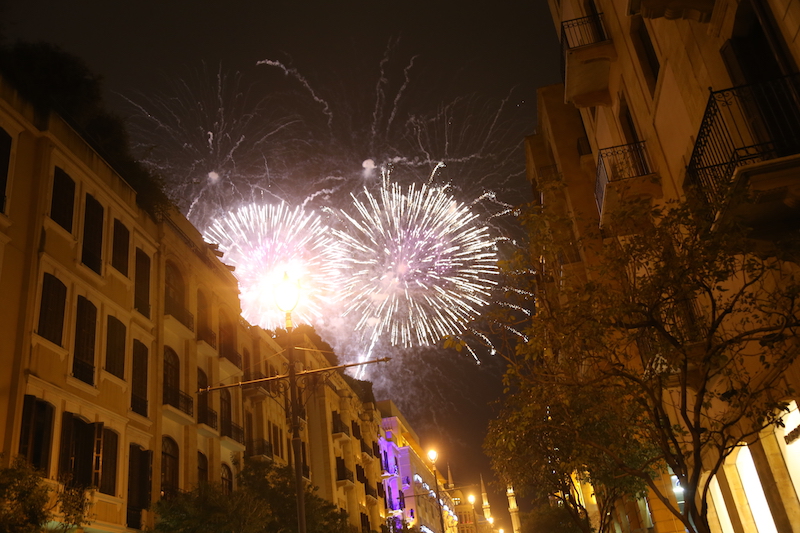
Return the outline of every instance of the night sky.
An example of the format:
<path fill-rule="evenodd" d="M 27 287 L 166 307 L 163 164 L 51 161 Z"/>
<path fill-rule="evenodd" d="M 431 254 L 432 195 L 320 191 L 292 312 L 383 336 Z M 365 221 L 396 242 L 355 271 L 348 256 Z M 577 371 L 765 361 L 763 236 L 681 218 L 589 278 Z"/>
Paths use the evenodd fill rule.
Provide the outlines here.
<path fill-rule="evenodd" d="M 395 96 L 407 74 L 409 81 L 400 113 L 433 116 L 452 101 L 468 96 L 488 103 L 506 100 L 510 115 L 500 126 L 499 140 L 510 148 L 500 164 L 484 161 L 502 168 L 499 178 L 484 170 L 472 174 L 467 163 L 451 166 L 463 181 L 471 179 L 485 191 L 495 179 L 508 199 L 525 200 L 523 137 L 535 130 L 535 88 L 558 82 L 558 40 L 545 0 L 441 1 L 271 1 L 147 0 L 132 2 L 89 0 L 0 0 L 0 32 L 6 43 L 18 40 L 51 42 L 77 56 L 104 79 L 107 105 L 126 119 L 135 113 L 130 101 L 146 106 L 149 98 L 168 98 L 175 90 L 175 77 L 186 76 L 186 84 L 203 83 L 203 76 L 188 75 L 202 70 L 237 75 L 261 91 L 288 91 L 292 82 L 277 69 L 256 65 L 259 60 L 274 60 L 298 71 L 337 114 L 337 127 L 322 141 L 336 146 L 336 153 L 349 152 L 351 161 L 337 162 L 338 168 L 387 155 L 390 144 L 394 154 L 407 148 L 388 135 L 382 145 L 361 151 L 357 148 L 365 135 L 355 133 L 358 117 L 369 117 L 374 107 L 374 90 L 382 59 L 389 58 L 384 73 L 393 75 Z M 398 354 L 390 372 L 393 382 L 376 379 L 376 393 L 391 394 L 419 433 L 424 446 L 437 446 L 442 461 L 450 462 L 456 486 L 477 483 L 479 471 L 490 480 L 488 461 L 479 450 L 487 421 L 493 411 L 492 401 L 500 395 L 501 359 L 483 354 L 480 367 L 462 354 L 429 349 Z M 306 198 L 317 183 L 300 183 L 294 175 L 281 188 L 282 197 L 290 200 L 294 183 Z M 458 116 L 469 125 L 488 121 L 478 106 Z M 294 84 L 291 105 L 312 108 L 315 104 Z M 499 518 L 506 504 L 500 491 L 492 491 L 493 514 Z M 138 143 L 152 142 L 143 126 L 132 133 Z M 313 155 L 300 153 L 285 158 L 312 159 Z M 472 195 L 468 182 L 458 189 Z M 463 137 L 469 137 L 470 129 L 464 126 Z M 309 109 L 291 109 L 300 115 Z M 295 145 L 284 142 L 283 150 Z"/>

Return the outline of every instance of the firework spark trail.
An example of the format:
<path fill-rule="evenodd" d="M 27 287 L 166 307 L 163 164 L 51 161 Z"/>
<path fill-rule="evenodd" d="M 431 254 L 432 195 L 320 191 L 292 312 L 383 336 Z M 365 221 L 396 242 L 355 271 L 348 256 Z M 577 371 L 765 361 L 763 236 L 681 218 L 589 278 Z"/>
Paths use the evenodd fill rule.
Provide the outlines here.
<path fill-rule="evenodd" d="M 276 67 L 282 70 L 286 76 L 290 76 L 294 78 L 303 85 L 314 101 L 322 105 L 323 109 L 323 113 L 328 117 L 328 128 L 332 125 L 334 118 L 333 114 L 327 101 L 317 95 L 317 93 L 304 76 L 303 76 L 294 68 L 289 68 L 279 61 L 266 59 L 257 62 L 256 65 L 263 65 Z"/>
<path fill-rule="evenodd" d="M 354 216 L 343 210 L 336 211 L 343 225 L 332 232 L 341 243 L 343 255 L 340 268 L 346 301 L 345 315 L 356 315 L 356 329 L 371 342 L 386 338 L 391 345 L 408 346 L 433 345 L 443 337 L 463 333 L 469 322 L 479 315 L 482 307 L 488 305 L 491 292 L 497 283 L 495 242 L 467 206 L 437 187 L 411 185 L 405 190 L 398 183 L 384 183 L 377 197 L 365 189 L 360 197 L 353 195 Z"/>
<path fill-rule="evenodd" d="M 294 313 L 299 323 L 321 323 L 336 288 L 336 262 L 339 256 L 336 244 L 318 215 L 304 212 L 299 206 L 293 209 L 284 203 L 276 204 L 253 204 L 244 206 L 222 218 L 215 220 L 204 236 L 207 241 L 217 243 L 226 263 L 235 267 L 235 274 L 240 283 L 243 317 L 251 323 L 269 329 L 283 326 L 283 316 L 276 308 L 272 292 L 276 283 L 280 282 L 284 273 L 289 273 L 300 282 L 302 290 L 306 295 Z"/>

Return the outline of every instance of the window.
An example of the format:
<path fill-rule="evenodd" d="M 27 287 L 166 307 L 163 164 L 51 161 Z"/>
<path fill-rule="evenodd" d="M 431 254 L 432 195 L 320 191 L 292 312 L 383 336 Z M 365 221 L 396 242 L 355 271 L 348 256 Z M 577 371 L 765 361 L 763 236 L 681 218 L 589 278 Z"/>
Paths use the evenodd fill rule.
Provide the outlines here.
<path fill-rule="evenodd" d="M 75 334 L 74 356 L 73 361 L 73 376 L 80 380 L 92 385 L 94 384 L 95 339 L 96 337 L 96 319 L 97 311 L 95 306 L 85 297 L 79 295 L 77 305 L 77 312 Z"/>
<path fill-rule="evenodd" d="M 233 477 L 231 469 L 228 465 L 223 463 L 221 466 L 221 481 L 223 494 L 230 495 L 233 491 Z"/>
<path fill-rule="evenodd" d="M 112 316 L 108 316 L 107 325 L 107 332 L 106 355 L 105 370 L 117 377 L 124 379 L 124 374 L 126 339 L 126 326 L 119 320 Z"/>
<path fill-rule="evenodd" d="M 207 483 L 209 480 L 209 473 L 208 460 L 205 454 L 199 451 L 198 452 L 198 483 Z"/>
<path fill-rule="evenodd" d="M 104 428 L 103 430 L 101 471 L 99 489 L 101 493 L 112 495 L 116 495 L 116 481 L 117 461 L 118 439 L 118 434 L 109 428 Z"/>
<path fill-rule="evenodd" d="M 143 416 L 147 416 L 148 366 L 148 349 L 146 345 L 138 340 L 133 340 L 133 347 L 132 368 L 131 385 L 132 392 L 131 403 L 131 408 L 134 412 Z"/>
<path fill-rule="evenodd" d="M 87 487 L 91 486 L 98 487 L 101 492 L 108 494 L 116 494 L 116 471 L 118 452 L 118 434 L 112 430 L 104 427 L 103 422 L 91 423 L 86 422 L 73 413 L 64 412 L 62 420 L 61 443 L 59 459 L 59 480 L 70 486 Z"/>
<path fill-rule="evenodd" d="M 142 529 L 142 510 L 150 507 L 151 468 L 152 462 L 152 452 L 144 449 L 136 444 L 131 444 L 129 448 L 128 502 L 127 517 L 127 524 L 129 528 Z"/>
<path fill-rule="evenodd" d="M 162 436 L 162 454 L 161 477 L 161 484 L 162 496 L 168 496 L 178 491 L 179 487 L 179 450 L 176 442 L 171 438 L 167 436 Z"/>
<path fill-rule="evenodd" d="M 165 403 L 173 405 L 167 398 L 173 395 L 177 396 L 177 392 L 180 391 L 180 361 L 174 350 L 169 347 L 165 347 L 164 362 L 164 370 L 163 383 L 165 399 Z"/>
<path fill-rule="evenodd" d="M 220 392 L 220 415 L 221 435 L 231 437 L 232 435 L 232 408 L 231 395 L 229 389 L 222 389 Z"/>
<path fill-rule="evenodd" d="M 168 308 L 171 303 L 180 309 L 185 308 L 185 288 L 182 275 L 174 263 L 167 261 L 165 268 L 165 297 Z"/>
<path fill-rule="evenodd" d="M 37 332 L 40 336 L 60 346 L 62 345 L 63 329 L 66 300 L 66 287 L 58 278 L 46 272 L 43 277 L 43 282 L 39 320 Z"/>
<path fill-rule="evenodd" d="M 8 180 L 8 176 L 10 168 L 10 161 L 12 141 L 11 135 L 2 128 L 0 128 L 0 212 L 5 212 L 6 196 L 6 191 Z"/>
<path fill-rule="evenodd" d="M 102 251 L 103 229 L 104 209 L 98 200 L 89 194 L 86 194 L 83 235 L 82 258 L 82 263 L 100 275 L 102 266 Z"/>
<path fill-rule="evenodd" d="M 198 422 L 203 423 L 212 427 L 216 427 L 216 420 L 211 420 L 212 417 L 209 411 L 209 393 L 200 393 L 197 395 L 198 415 Z M 198 389 L 204 389 L 208 387 L 208 381 L 207 374 L 202 369 L 198 368 L 197 371 Z"/>
<path fill-rule="evenodd" d="M 216 337 L 211 328 L 211 324 L 208 301 L 204 292 L 198 289 L 197 293 L 198 335 L 198 340 L 204 341 L 213 348 L 216 348 Z"/>
<path fill-rule="evenodd" d="M 128 276 L 129 248 L 130 232 L 126 226 L 116 218 L 114 221 L 112 250 L 112 258 L 111 263 L 114 268 L 122 274 Z"/>
<path fill-rule="evenodd" d="M 54 415 L 54 406 L 31 395 L 25 395 L 23 405 L 22 424 L 19 448 L 19 454 L 26 459 L 28 463 L 35 468 L 43 471 L 47 477 L 49 465 Z"/>
<path fill-rule="evenodd" d="M 137 248 L 135 254 L 135 270 L 134 293 L 134 308 L 144 316 L 149 318 L 150 314 L 150 306 L 149 302 L 150 296 L 150 257 L 142 250 Z"/>
<path fill-rule="evenodd" d="M 660 67 L 660 63 L 646 25 L 641 15 L 637 15 L 631 18 L 631 30 L 632 42 L 640 65 L 652 97 L 655 92 L 656 84 L 659 75 Z"/>
<path fill-rule="evenodd" d="M 74 199 L 75 193 L 75 181 L 62 169 L 55 166 L 50 213 L 50 218 L 59 225 L 71 233 L 73 225 Z"/>

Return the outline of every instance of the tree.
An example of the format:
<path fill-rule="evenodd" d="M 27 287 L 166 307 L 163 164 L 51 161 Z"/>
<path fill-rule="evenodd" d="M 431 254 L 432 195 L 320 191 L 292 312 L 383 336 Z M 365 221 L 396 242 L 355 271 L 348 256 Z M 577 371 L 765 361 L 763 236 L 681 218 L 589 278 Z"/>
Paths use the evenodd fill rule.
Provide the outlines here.
<path fill-rule="evenodd" d="M 157 518 L 155 531 L 163 533 L 198 533 L 210 530 L 235 533 L 283 533 L 297 531 L 297 519 L 293 469 L 289 467 L 276 467 L 271 462 L 248 460 L 238 476 L 237 488 L 230 494 L 226 494 L 220 485 L 203 483 L 190 492 L 180 493 L 155 503 Z M 305 506 L 308 533 L 354 533 L 354 528 L 349 524 L 347 514 L 317 495 L 312 487 L 306 487 Z"/>
<path fill-rule="evenodd" d="M 49 43 L 35 43 L 19 42 L 11 46 L 0 47 L 0 73 L 27 100 L 44 116 L 55 111 L 80 134 L 128 183 L 137 193 L 137 201 L 141 207 L 156 217 L 170 208 L 172 204 L 164 191 L 160 177 L 135 160 L 130 151 L 130 143 L 124 120 L 105 109 L 102 94 L 102 79 L 91 71 L 82 60 Z"/>
<path fill-rule="evenodd" d="M 538 506 L 529 512 L 522 514 L 521 519 L 521 533 L 538 533 L 542 532 L 553 533 L 580 533 L 585 530 L 576 525 L 573 521 L 568 510 L 559 505 L 551 505 L 547 503 Z"/>
<path fill-rule="evenodd" d="M 11 533 L 38 533 L 51 517 L 48 507 L 49 495 L 49 490 L 38 472 L 23 459 L 18 457 L 14 459 L 10 466 L 0 469 L 0 531 Z"/>
<path fill-rule="evenodd" d="M 708 533 L 709 486 L 726 457 L 744 443 L 752 442 L 763 429 L 779 421 L 791 390 L 782 375 L 795 360 L 799 286 L 796 260 L 797 242 L 774 246 L 751 241 L 749 230 L 730 221 L 713 227 L 683 204 L 675 203 L 654 210 L 635 203 L 621 207 L 611 225 L 621 236 L 580 242 L 593 259 L 583 276 L 564 267 L 564 250 L 573 245 L 553 230 L 564 222 L 540 207 L 529 210 L 523 218 L 533 242 L 511 267 L 537 296 L 533 316 L 518 326 L 524 335 L 510 361 L 506 382 L 511 393 L 534 390 L 566 414 L 556 425 L 538 418 L 538 431 L 550 431 L 553 440 L 589 449 L 587 471 L 594 471 L 594 459 L 601 457 L 613 464 L 619 474 L 639 478 L 690 532 Z M 594 438 L 598 412 L 614 418 L 613 430 L 655 452 L 642 455 L 618 448 L 619 441 Z M 682 511 L 656 478 L 656 472 L 674 473 L 686 497 Z M 569 409 L 575 398 L 593 399 L 587 416 L 576 416 L 577 409 Z M 526 438 L 525 434 L 515 436 L 513 428 L 504 427 L 510 438 Z"/>

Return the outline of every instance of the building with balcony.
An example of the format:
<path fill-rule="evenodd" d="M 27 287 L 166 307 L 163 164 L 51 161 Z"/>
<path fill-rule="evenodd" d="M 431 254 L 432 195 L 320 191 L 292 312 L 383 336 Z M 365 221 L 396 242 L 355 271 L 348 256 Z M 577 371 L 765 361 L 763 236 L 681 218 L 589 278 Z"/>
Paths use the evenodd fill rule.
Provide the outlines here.
<path fill-rule="evenodd" d="M 800 3 L 791 0 L 701 1 L 674 2 L 669 0 L 549 0 L 550 11 L 562 44 L 563 84 L 539 88 L 537 132 L 525 139 L 528 177 L 533 185 L 536 201 L 563 218 L 550 228 L 560 246 L 540 268 L 552 287 L 584 282 L 601 259 L 593 250 L 635 232 L 642 220 L 623 219 L 613 216 L 630 200 L 640 200 L 654 207 L 671 202 L 689 202 L 697 218 L 706 218 L 712 230 L 725 231 L 726 224 L 742 222 L 748 226 L 753 241 L 767 243 L 800 229 L 800 163 L 798 82 Z M 728 457 L 712 486 L 710 521 L 715 532 L 800 531 L 800 458 L 796 397 L 791 397 L 784 427 L 770 427 Z M 652 498 L 629 506 L 616 519 L 617 530 L 683 531 L 683 526 Z M 705 310 L 692 301 L 686 309 L 672 309 L 676 322 L 690 331 Z M 800 377 L 795 365 L 782 378 L 797 390 Z M 586 485 L 579 495 L 591 508 L 592 488 Z M 681 505 L 680 487 L 675 487 L 675 505 Z M 646 350 L 647 339 L 641 339 L 639 350 Z"/>
<path fill-rule="evenodd" d="M 92 522 L 86 531 L 113 532 L 139 530 L 154 526 L 151 503 L 174 492 L 190 490 L 205 480 L 232 488 L 244 456 L 286 465 L 293 461 L 287 412 L 285 340 L 241 320 L 237 281 L 217 252 L 181 214 L 173 211 L 153 215 L 138 206 L 136 192 L 58 114 L 38 112 L 0 78 L 0 295 L 0 366 L 0 449 L 4 467 L 18 454 L 40 471 L 53 489 L 66 482 L 91 489 Z M 319 487 L 320 494 L 349 514 L 352 525 L 366 533 L 379 530 L 386 517 L 378 441 L 384 438 L 380 413 L 354 382 L 335 370 L 300 379 L 303 474 L 308 483 Z M 300 371 L 327 368 L 331 362 L 305 335 L 295 335 Z"/>
<path fill-rule="evenodd" d="M 386 400 L 377 403 L 383 418 L 382 422 L 385 435 L 380 442 L 381 465 L 382 469 L 388 519 L 394 522 L 391 527 L 398 528 L 404 523 L 409 527 L 414 527 L 425 533 L 458 533 L 458 517 L 453 500 L 446 486 L 446 481 L 438 470 L 435 474 L 415 432 L 392 401 Z"/>

